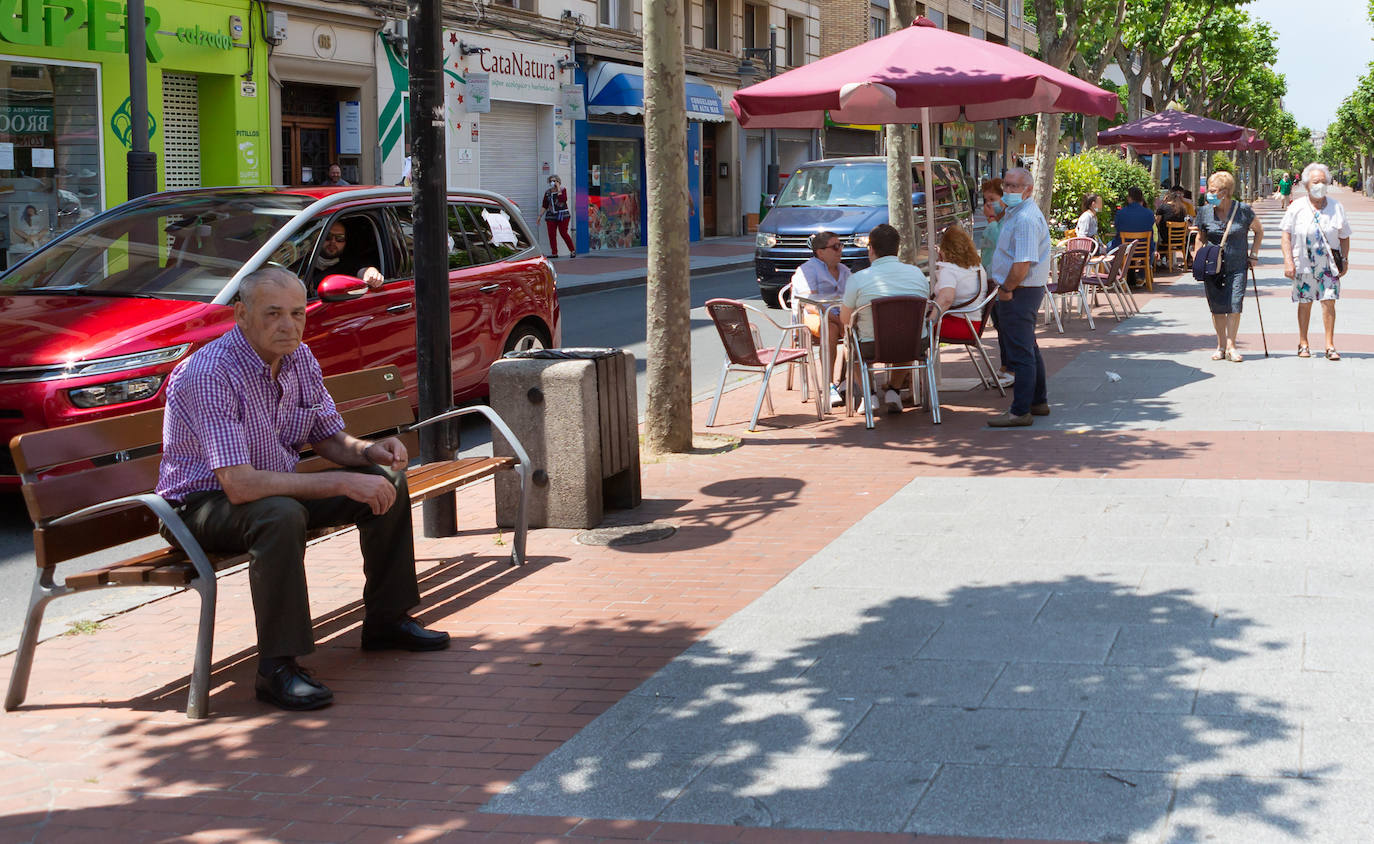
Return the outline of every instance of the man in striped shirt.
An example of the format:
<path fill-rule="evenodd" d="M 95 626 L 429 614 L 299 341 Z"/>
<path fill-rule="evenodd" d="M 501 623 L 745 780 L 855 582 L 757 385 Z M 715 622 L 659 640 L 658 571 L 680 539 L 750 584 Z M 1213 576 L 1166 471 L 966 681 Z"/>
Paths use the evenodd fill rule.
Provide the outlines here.
<path fill-rule="evenodd" d="M 290 710 L 316 709 L 332 703 L 332 692 L 295 662 L 315 649 L 303 562 L 307 531 L 324 526 L 358 523 L 365 576 L 363 649 L 439 650 L 449 646 L 449 634 L 425 629 L 407 612 L 419 603 L 405 467 L 409 459 L 403 444 L 393 437 L 369 443 L 350 436 L 325 387 L 318 362 L 302 342 L 306 310 L 305 287 L 299 278 L 283 268 L 266 268 L 241 281 L 235 328 L 192 355 L 169 376 L 163 436 L 164 450 L 156 491 L 173 504 L 205 551 L 250 554 L 249 580 L 256 620 L 259 655 L 257 698 Z M 313 473 L 295 473 L 299 450 L 308 443 L 318 454 L 348 469 Z"/>

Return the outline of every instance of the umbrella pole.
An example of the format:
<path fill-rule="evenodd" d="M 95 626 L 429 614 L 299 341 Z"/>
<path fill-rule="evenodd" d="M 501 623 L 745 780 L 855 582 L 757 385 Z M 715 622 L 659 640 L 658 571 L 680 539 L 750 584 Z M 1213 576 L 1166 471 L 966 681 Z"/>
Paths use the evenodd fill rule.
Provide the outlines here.
<path fill-rule="evenodd" d="M 923 156 L 924 188 L 924 198 L 926 222 L 927 264 L 926 270 L 928 282 L 933 285 L 935 277 L 936 256 L 934 199 L 935 185 L 931 160 L 933 153 L 931 144 L 929 107 L 921 107 L 921 148 Z M 933 380 L 938 385 L 940 378 L 939 342 L 931 342 L 934 350 L 929 364 L 932 368 Z M 913 383 L 913 395 L 916 395 L 915 386 Z"/>
<path fill-rule="evenodd" d="M 1169 149 L 1169 156 L 1168 181 L 1168 185 L 1171 186 L 1177 181 L 1174 175 L 1174 146 L 1171 141 Z"/>

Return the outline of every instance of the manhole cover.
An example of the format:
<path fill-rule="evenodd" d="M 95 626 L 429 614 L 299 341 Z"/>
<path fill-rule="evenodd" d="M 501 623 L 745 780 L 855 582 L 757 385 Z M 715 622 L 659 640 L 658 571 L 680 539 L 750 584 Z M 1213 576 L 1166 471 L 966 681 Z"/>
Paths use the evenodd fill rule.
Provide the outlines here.
<path fill-rule="evenodd" d="M 677 531 L 677 526 L 664 522 L 651 522 L 653 523 L 602 527 L 581 532 L 575 538 L 576 542 L 583 545 L 612 547 L 643 544 L 661 540 L 673 535 Z"/>

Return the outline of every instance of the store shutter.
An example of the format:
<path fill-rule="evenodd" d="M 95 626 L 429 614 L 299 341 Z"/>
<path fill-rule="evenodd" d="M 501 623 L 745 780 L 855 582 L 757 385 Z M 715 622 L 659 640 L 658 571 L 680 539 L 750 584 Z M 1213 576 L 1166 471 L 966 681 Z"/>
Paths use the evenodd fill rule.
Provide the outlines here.
<path fill-rule="evenodd" d="M 542 194 L 542 178 L 536 151 L 537 123 L 537 105 L 493 101 L 490 113 L 481 115 L 479 126 L 481 157 L 480 188 L 501 194 L 516 204 L 527 222 L 533 227 L 539 213 L 539 204 Z"/>
<path fill-rule="evenodd" d="M 164 153 L 163 158 L 165 189 L 201 187 L 198 87 L 197 77 L 193 75 L 167 73 L 163 72 L 163 123 Z"/>

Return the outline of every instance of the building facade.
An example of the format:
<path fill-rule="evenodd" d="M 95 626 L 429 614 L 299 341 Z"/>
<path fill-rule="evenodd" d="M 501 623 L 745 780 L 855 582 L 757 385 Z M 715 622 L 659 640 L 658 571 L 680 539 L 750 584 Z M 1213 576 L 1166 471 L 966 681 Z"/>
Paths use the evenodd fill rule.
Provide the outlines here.
<path fill-rule="evenodd" d="M 915 13 L 927 17 L 938 26 L 957 33 L 1005 45 L 1033 55 L 1040 49 L 1036 27 L 1024 18 L 1020 0 L 931 0 L 913 4 Z M 1002 161 L 1004 142 L 1009 159 L 1025 153 L 1027 140 L 1033 145 L 1033 133 L 1017 132 L 1013 123 L 1005 127 L 1001 121 L 984 122 L 943 124 L 933 128 L 936 154 L 959 159 L 969 177 L 981 181 L 1001 173 L 1009 163 Z M 890 32 L 890 0 L 829 0 L 821 5 L 820 17 L 821 31 L 820 56 L 828 56 Z M 881 154 L 882 148 L 881 127 L 827 126 L 822 137 L 827 155 Z"/>
<path fill-rule="evenodd" d="M 74 224 L 127 198 L 127 158 L 131 143 L 131 103 L 124 2 L 64 3 L 32 1 L 6 4 L 0 15 L 0 187 L 0 259 L 5 267 Z M 268 78 L 267 45 L 259 34 L 259 7 L 248 0 L 149 0 L 145 6 L 148 71 L 149 146 L 158 156 L 159 187 L 170 188 L 207 184 L 248 185 L 270 181 L 268 136 L 270 129 L 268 101 L 261 88 Z"/>

